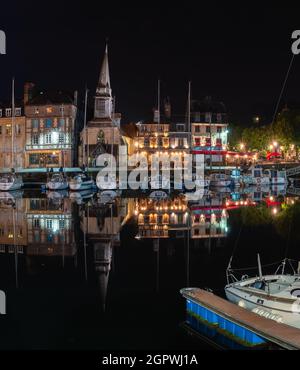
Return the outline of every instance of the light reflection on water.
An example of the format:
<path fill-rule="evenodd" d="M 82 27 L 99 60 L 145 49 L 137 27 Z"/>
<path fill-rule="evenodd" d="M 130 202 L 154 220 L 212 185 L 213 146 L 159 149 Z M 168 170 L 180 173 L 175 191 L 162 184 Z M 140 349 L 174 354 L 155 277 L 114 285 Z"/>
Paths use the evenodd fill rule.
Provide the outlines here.
<path fill-rule="evenodd" d="M 248 188 L 241 192 L 206 192 L 191 200 L 183 194 L 176 194 L 163 199 L 153 199 L 147 194 L 124 194 L 120 197 L 105 201 L 97 194 L 87 192 L 83 193 L 22 191 L 0 194 L 0 289 L 7 292 L 8 302 L 7 316 L 0 319 L 4 329 L 0 337 L 0 348 L 114 348 L 119 349 L 152 348 L 199 348 L 199 343 L 191 341 L 179 330 L 178 324 L 185 319 L 184 304 L 178 290 L 185 286 L 209 287 L 222 296 L 225 283 L 225 269 L 242 224 L 243 229 L 235 257 L 235 264 L 243 267 L 255 260 L 257 250 L 261 253 L 263 262 L 268 263 L 282 258 L 286 242 L 286 234 L 292 219 L 297 221 L 299 210 L 298 197 L 286 193 L 285 189 L 264 189 Z M 289 242 L 290 257 L 298 258 L 296 246 L 299 236 L 294 226 Z M 13 333 L 21 333 L 17 340 Z"/>

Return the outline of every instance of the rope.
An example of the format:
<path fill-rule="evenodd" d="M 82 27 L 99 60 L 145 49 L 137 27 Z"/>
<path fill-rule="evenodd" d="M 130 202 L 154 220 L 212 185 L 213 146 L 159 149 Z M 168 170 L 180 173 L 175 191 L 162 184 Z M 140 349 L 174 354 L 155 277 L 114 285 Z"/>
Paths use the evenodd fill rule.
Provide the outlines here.
<path fill-rule="evenodd" d="M 253 270 L 257 270 L 257 266 L 252 266 L 254 267 L 243 268 L 235 269 L 231 269 L 231 271 L 244 271 Z M 283 261 L 281 260 L 273 263 L 262 265 L 262 267 L 267 267 L 277 265 Z"/>
<path fill-rule="evenodd" d="M 288 70 L 286 74 L 282 88 L 277 102 L 273 117 L 272 121 L 272 125 L 274 123 L 277 113 L 279 106 L 283 93 L 284 90 L 287 82 L 292 65 L 294 60 L 295 54 L 293 54 L 289 65 Z"/>

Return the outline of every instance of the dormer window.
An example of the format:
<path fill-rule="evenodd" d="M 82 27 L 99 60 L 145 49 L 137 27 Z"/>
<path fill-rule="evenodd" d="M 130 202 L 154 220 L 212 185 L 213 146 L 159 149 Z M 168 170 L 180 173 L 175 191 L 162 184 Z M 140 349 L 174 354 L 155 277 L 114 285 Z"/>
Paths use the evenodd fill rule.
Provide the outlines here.
<path fill-rule="evenodd" d="M 6 108 L 6 117 L 11 117 L 12 112 L 11 108 Z"/>
<path fill-rule="evenodd" d="M 21 108 L 15 108 L 15 116 L 17 117 L 21 116 Z"/>

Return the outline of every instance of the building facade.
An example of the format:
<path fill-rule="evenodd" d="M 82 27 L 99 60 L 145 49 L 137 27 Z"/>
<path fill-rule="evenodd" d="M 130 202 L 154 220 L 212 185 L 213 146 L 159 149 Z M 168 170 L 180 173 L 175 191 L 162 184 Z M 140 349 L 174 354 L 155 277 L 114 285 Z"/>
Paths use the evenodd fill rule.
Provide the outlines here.
<path fill-rule="evenodd" d="M 75 124 L 77 112 L 77 106 L 76 97 L 72 97 L 64 93 L 59 92 L 57 93 L 40 93 L 25 104 L 26 127 L 25 150 L 25 167 L 30 168 L 61 167 L 73 167 L 74 163 L 76 146 L 75 133 Z"/>
<path fill-rule="evenodd" d="M 122 143 L 122 136 L 120 130 L 121 115 L 114 112 L 114 109 L 110 79 L 108 57 L 108 49 L 106 45 L 104 57 L 94 100 L 94 111 L 93 118 L 85 126 L 81 132 L 80 137 L 81 145 L 79 151 L 79 164 L 81 165 L 96 166 L 96 160 L 98 155 L 104 152 L 117 154 L 118 150 L 118 146 Z"/>
<path fill-rule="evenodd" d="M 225 161 L 228 144 L 228 120 L 225 107 L 223 103 L 216 102 L 212 101 L 210 97 L 206 97 L 203 101 L 192 101 L 191 106 L 191 123 L 192 145 L 192 150 L 194 154 L 204 154 L 206 163 L 208 164 L 213 163 L 222 163 Z"/>
<path fill-rule="evenodd" d="M 1 149 L 0 156 L 0 168 L 5 169 L 18 168 L 22 168 L 25 163 L 25 124 L 26 122 L 22 105 L 17 103 L 15 106 L 15 113 L 13 118 L 11 105 L 0 105 L 0 145 Z"/>

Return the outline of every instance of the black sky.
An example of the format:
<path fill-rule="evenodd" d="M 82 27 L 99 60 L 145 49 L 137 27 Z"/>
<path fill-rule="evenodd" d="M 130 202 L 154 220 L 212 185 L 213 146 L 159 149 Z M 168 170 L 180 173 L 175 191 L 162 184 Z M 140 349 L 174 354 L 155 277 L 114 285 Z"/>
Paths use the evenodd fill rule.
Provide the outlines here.
<path fill-rule="evenodd" d="M 209 95 L 224 102 L 233 120 L 245 121 L 252 114 L 260 110 L 265 111 L 270 116 L 274 109 L 291 56 L 291 32 L 300 28 L 300 8 L 282 1 L 282 6 L 239 2 L 219 2 L 186 1 L 179 4 L 169 1 L 134 2 L 126 1 L 28 1 L 2 1 L 0 7 L 0 28 L 7 34 L 7 56 L 0 55 L 0 98 L 9 98 L 11 77 L 15 75 L 20 96 L 24 81 L 34 81 L 43 89 L 78 89 L 82 95 L 85 84 L 94 92 L 97 81 L 106 38 L 109 37 L 109 57 L 113 92 L 117 99 L 117 110 L 123 114 L 124 121 L 142 119 L 149 114 L 156 101 L 156 87 L 158 78 L 162 79 L 162 94 L 170 96 L 173 110 L 180 114 L 185 111 L 188 79 L 192 81 L 192 94 L 195 99 Z M 295 59 L 283 101 L 300 101 L 299 86 L 300 78 L 300 55 Z"/>

